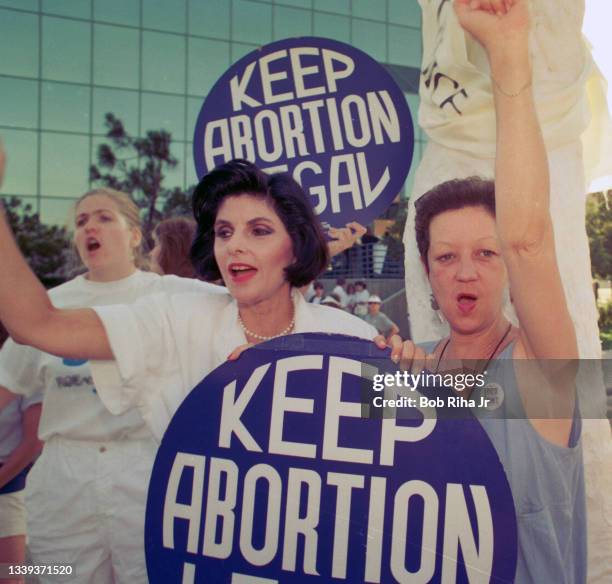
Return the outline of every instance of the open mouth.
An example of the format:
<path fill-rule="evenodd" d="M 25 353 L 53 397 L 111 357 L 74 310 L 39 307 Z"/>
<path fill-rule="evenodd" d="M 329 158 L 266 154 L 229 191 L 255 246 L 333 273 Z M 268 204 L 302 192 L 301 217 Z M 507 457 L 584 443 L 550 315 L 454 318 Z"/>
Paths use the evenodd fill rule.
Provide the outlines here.
<path fill-rule="evenodd" d="M 228 266 L 230 274 L 233 280 L 239 282 L 244 281 L 249 279 L 257 273 L 257 269 L 247 264 L 241 264 L 235 263 Z"/>
<path fill-rule="evenodd" d="M 470 312 L 475 308 L 478 297 L 476 295 L 468 293 L 461 293 L 457 295 L 457 303 L 459 308 L 462 312 L 466 314 Z"/>
<path fill-rule="evenodd" d="M 91 252 L 96 250 L 100 248 L 101 246 L 100 242 L 94 238 L 88 238 L 86 241 L 86 248 L 88 252 Z"/>

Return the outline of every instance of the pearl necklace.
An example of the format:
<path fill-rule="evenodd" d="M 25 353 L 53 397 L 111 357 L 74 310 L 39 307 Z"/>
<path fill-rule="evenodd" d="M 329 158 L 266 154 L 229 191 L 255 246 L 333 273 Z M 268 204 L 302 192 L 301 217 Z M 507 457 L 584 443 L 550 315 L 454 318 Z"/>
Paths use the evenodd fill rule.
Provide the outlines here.
<path fill-rule="evenodd" d="M 279 333 L 275 335 L 269 336 L 260 335 L 253 332 L 248 329 L 244 323 L 239 313 L 238 314 L 238 321 L 246 336 L 262 341 L 266 341 L 283 336 L 287 335 L 293 330 L 295 323 L 295 310 L 293 316 L 288 326 L 284 330 Z"/>

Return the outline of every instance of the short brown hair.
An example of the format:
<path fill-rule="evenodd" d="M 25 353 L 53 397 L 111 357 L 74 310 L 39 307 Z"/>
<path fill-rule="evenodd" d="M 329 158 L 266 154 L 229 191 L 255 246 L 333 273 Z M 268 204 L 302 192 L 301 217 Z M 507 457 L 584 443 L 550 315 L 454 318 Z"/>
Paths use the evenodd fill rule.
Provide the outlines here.
<path fill-rule="evenodd" d="M 474 176 L 464 179 L 454 179 L 441 183 L 420 197 L 415 203 L 416 212 L 415 223 L 415 231 L 417 247 L 422 260 L 428 270 L 427 256 L 430 245 L 430 238 L 429 227 L 434 217 L 446 211 L 457 210 L 467 207 L 482 207 L 495 218 L 495 194 L 494 181 Z"/>
<path fill-rule="evenodd" d="M 164 274 L 174 275 L 182 277 L 193 278 L 197 276 L 189 255 L 190 249 L 196 232 L 196 224 L 193 219 L 184 217 L 174 217 L 162 221 L 154 228 L 154 234 L 160 246 L 160 251 L 157 262 Z"/>

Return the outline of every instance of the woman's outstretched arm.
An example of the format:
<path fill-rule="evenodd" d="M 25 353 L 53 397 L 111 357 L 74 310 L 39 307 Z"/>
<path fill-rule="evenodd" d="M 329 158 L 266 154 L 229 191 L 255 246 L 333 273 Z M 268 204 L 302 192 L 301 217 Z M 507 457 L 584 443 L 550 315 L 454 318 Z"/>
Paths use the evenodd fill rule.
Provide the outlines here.
<path fill-rule="evenodd" d="M 104 328 L 96 313 L 91 309 L 65 310 L 56 309 L 52 304 L 44 288 L 32 272 L 20 252 L 10 231 L 2 208 L 0 214 L 0 268 L 2 275 L 0 279 L 0 319 L 16 342 L 33 346 L 43 351 L 64 357 L 94 359 L 112 359 L 113 357 Z M 0 186 L 2 185 L 6 158 L 0 145 Z"/>
<path fill-rule="evenodd" d="M 574 328 L 567 306 L 556 258 L 552 220 L 549 209 L 549 169 L 546 151 L 535 107 L 532 89 L 532 75 L 529 51 L 529 34 L 530 20 L 527 0 L 455 0 L 455 8 L 459 21 L 465 30 L 476 38 L 487 52 L 495 101 L 497 138 L 495 173 L 497 229 L 509 275 L 511 293 L 520 323 L 522 341 L 528 356 L 542 358 L 573 358 L 577 356 L 577 346 Z"/>

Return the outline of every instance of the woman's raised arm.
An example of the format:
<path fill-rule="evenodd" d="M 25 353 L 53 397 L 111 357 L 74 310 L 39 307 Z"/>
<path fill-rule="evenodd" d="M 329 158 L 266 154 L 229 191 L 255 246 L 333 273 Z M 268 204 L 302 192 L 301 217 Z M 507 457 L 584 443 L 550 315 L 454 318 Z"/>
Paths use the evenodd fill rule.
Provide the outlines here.
<path fill-rule="evenodd" d="M 495 174 L 497 229 L 509 274 L 511 295 L 519 319 L 523 344 L 528 356 L 542 358 L 573 358 L 577 356 L 576 336 L 567 306 L 556 258 L 552 221 L 549 210 L 549 174 L 548 161 L 532 93 L 532 74 L 529 53 L 529 10 L 527 0 L 455 0 L 455 10 L 460 23 L 485 49 L 488 56 L 495 102 L 497 136 Z"/>
<path fill-rule="evenodd" d="M 53 307 L 45 289 L 32 272 L 21 254 L 10 231 L 2 208 L 0 214 L 0 268 L 2 275 L 0 279 L 0 319 L 16 342 L 33 346 L 43 351 L 64 357 L 94 359 L 112 359 L 113 357 L 103 325 L 96 314 L 92 309 L 60 310 Z M 3 181 L 5 165 L 5 155 L 0 144 L 0 187 Z"/>

